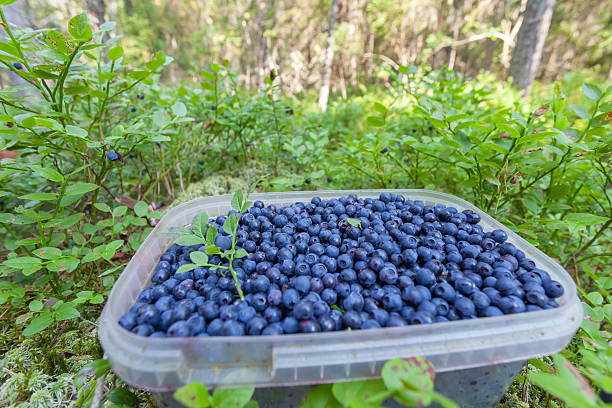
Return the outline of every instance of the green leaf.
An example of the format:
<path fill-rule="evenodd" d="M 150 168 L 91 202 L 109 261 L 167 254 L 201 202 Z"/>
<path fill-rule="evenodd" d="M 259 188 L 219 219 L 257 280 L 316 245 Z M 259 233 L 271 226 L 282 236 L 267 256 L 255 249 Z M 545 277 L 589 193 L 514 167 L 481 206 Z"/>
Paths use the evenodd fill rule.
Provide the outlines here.
<path fill-rule="evenodd" d="M 98 378 L 105 374 L 105 373 L 109 372 L 111 367 L 109 361 L 106 359 L 98 359 L 93 361 L 90 365 L 93 370 L 95 377 Z"/>
<path fill-rule="evenodd" d="M 207 255 L 220 254 L 222 253 L 219 247 L 218 247 L 214 245 L 208 245 L 205 250 Z"/>
<path fill-rule="evenodd" d="M 99 28 L 100 31 L 110 31 L 116 28 L 116 22 L 112 21 L 108 21 L 103 23 L 102 23 Z"/>
<path fill-rule="evenodd" d="M 201 73 L 202 76 L 206 79 L 214 83 L 216 80 L 216 75 L 204 70 L 202 70 Z"/>
<path fill-rule="evenodd" d="M 416 73 L 417 69 L 417 67 L 413 65 L 407 66 L 403 65 L 399 65 L 398 70 L 398 72 L 407 75 Z"/>
<path fill-rule="evenodd" d="M 602 95 L 602 94 L 598 87 L 587 83 L 583 83 L 582 86 L 582 93 L 588 98 L 595 101 L 600 99 Z"/>
<path fill-rule="evenodd" d="M 405 405 L 412 406 L 426 406 L 430 404 L 432 399 L 431 395 L 422 393 L 422 390 L 429 391 L 433 391 L 435 372 L 433 365 L 423 357 L 414 357 L 406 359 L 396 358 L 385 363 L 381 372 L 381 376 L 387 388 L 396 391 L 394 398 L 399 402 Z"/>
<path fill-rule="evenodd" d="M 34 300 L 30 302 L 28 306 L 29 310 L 35 312 L 41 311 L 43 308 L 43 304 L 41 301 L 37 300 Z"/>
<path fill-rule="evenodd" d="M 89 42 L 92 38 L 92 31 L 88 23 L 87 14 L 84 12 L 69 20 L 68 27 L 69 32 L 73 38 L 81 42 Z"/>
<path fill-rule="evenodd" d="M 179 268 L 176 272 L 177 273 L 187 272 L 195 269 L 199 266 L 195 264 L 185 264 L 180 267 Z"/>
<path fill-rule="evenodd" d="M 53 322 L 53 315 L 50 313 L 42 313 L 32 320 L 24 330 L 23 333 L 24 336 L 28 337 L 35 334 L 40 332 L 50 326 Z"/>
<path fill-rule="evenodd" d="M 202 237 L 205 237 L 207 225 L 209 220 L 209 215 L 205 212 L 199 212 L 194 218 L 191 223 L 191 227 L 194 233 L 195 234 Z"/>
<path fill-rule="evenodd" d="M 174 398 L 188 408 L 205 408 L 211 405 L 212 401 L 206 387 L 200 383 L 194 383 L 183 386 L 174 393 Z"/>
<path fill-rule="evenodd" d="M 361 228 L 362 227 L 361 222 L 359 219 L 351 218 L 347 218 L 347 222 L 352 226 Z"/>
<path fill-rule="evenodd" d="M 188 246 L 202 244 L 204 243 L 202 238 L 190 233 L 191 234 L 186 234 L 179 237 L 175 240 L 175 243 L 182 246 Z"/>
<path fill-rule="evenodd" d="M 388 110 L 385 106 L 378 102 L 374 102 L 373 107 L 374 109 L 383 115 L 386 115 L 388 111 Z"/>
<path fill-rule="evenodd" d="M 153 115 L 153 123 L 158 127 L 163 129 L 164 128 L 170 123 L 170 120 L 164 111 L 160 110 L 157 110 Z"/>
<path fill-rule="evenodd" d="M 242 408 L 251 398 L 254 392 L 254 388 L 246 388 L 224 389 L 216 388 L 213 393 L 212 404 L 214 407 L 225 408 Z"/>
<path fill-rule="evenodd" d="M 316 387 L 305 396 L 299 408 L 339 408 L 342 406 L 337 402 L 332 393 L 332 384 L 323 384 Z"/>
<path fill-rule="evenodd" d="M 172 105 L 171 109 L 174 116 L 179 117 L 183 117 L 186 115 L 187 111 L 186 106 L 181 102 L 176 102 L 176 103 Z"/>
<path fill-rule="evenodd" d="M 239 259 L 248 256 L 248 252 L 244 249 L 242 248 L 238 248 L 234 254 L 234 259 Z"/>
<path fill-rule="evenodd" d="M 208 261 L 208 256 L 205 254 L 199 251 L 194 251 L 190 253 L 190 258 L 193 262 L 199 266 L 207 265 Z"/>
<path fill-rule="evenodd" d="M 377 394 L 385 390 L 385 386 L 382 380 L 370 380 L 368 381 L 359 381 L 334 383 L 332 386 L 332 391 L 333 395 L 343 406 L 362 407 L 379 406 L 380 401 L 374 404 L 367 402 L 370 400 Z"/>
<path fill-rule="evenodd" d="M 231 213 L 225 220 L 223 226 L 223 231 L 230 235 L 232 235 L 237 221 L 235 213 Z"/>
<path fill-rule="evenodd" d="M 603 296 L 598 292 L 592 292 L 587 295 L 587 299 L 590 300 L 588 301 L 595 305 L 601 305 L 603 302 Z"/>
<path fill-rule="evenodd" d="M 59 272 L 67 272 L 69 273 L 75 270 L 78 266 L 80 262 L 78 258 L 74 257 L 63 257 L 54 260 L 48 263 L 47 267 L 50 271 Z"/>
<path fill-rule="evenodd" d="M 66 125 L 65 129 L 67 134 L 73 136 L 80 138 L 86 138 L 88 135 L 88 131 L 82 128 L 70 125 Z"/>
<path fill-rule="evenodd" d="M 231 201 L 231 207 L 235 210 L 240 211 L 241 209 L 241 205 L 243 201 L 243 194 L 241 190 L 237 190 L 234 194 Z"/>
<path fill-rule="evenodd" d="M 19 198 L 27 200 L 38 201 L 55 201 L 57 198 L 57 194 L 53 193 L 34 193 L 30 194 L 27 194 L 19 197 Z"/>
<path fill-rule="evenodd" d="M 129 407 L 133 407 L 138 406 L 139 402 L 138 397 L 134 393 L 129 390 L 125 388 L 114 388 L 106 397 L 106 399 L 111 402 L 118 405 L 124 405 Z"/>
<path fill-rule="evenodd" d="M 552 374 L 543 372 L 529 373 L 529 379 L 534 383 L 562 400 L 570 407 L 593 408 L 599 406 L 596 402 L 596 396 L 588 383 L 576 369 L 564 358 L 558 354 L 552 357 L 558 372 L 557 374 Z"/>
<path fill-rule="evenodd" d="M 504 132 L 508 133 L 512 138 L 518 138 L 520 137 L 520 133 L 517 129 L 512 126 L 508 124 L 500 123 L 495 123 L 496 127 Z"/>
<path fill-rule="evenodd" d="M 3 262 L 3 265 L 6 266 L 18 269 L 28 268 L 34 266 L 40 265 L 41 263 L 40 259 L 32 257 L 18 257 L 16 258 L 8 259 Z"/>
<path fill-rule="evenodd" d="M 109 206 L 105 203 L 94 203 L 94 207 L 99 210 L 103 212 L 111 213 L 111 210 Z"/>
<path fill-rule="evenodd" d="M 126 214 L 127 210 L 128 207 L 124 205 L 117 207 L 113 210 L 113 216 L 116 217 L 121 217 Z"/>
<path fill-rule="evenodd" d="M 55 319 L 59 321 L 74 319 L 79 317 L 80 315 L 79 311 L 76 309 L 72 303 L 68 302 L 62 304 L 54 310 L 55 315 Z"/>
<path fill-rule="evenodd" d="M 34 254 L 41 258 L 49 260 L 58 258 L 61 254 L 61 250 L 59 248 L 51 247 L 42 247 L 44 248 L 39 248 L 35 250 L 34 249 Z"/>
<path fill-rule="evenodd" d="M 210 246 L 214 246 L 216 237 L 218 235 L 218 231 L 215 227 L 211 225 L 206 233 L 206 244 Z"/>
<path fill-rule="evenodd" d="M 119 45 L 108 51 L 107 56 L 109 60 L 114 61 L 122 57 L 124 53 L 124 52 L 123 48 Z"/>
<path fill-rule="evenodd" d="M 377 116 L 370 116 L 366 118 L 366 121 L 367 125 L 374 127 L 381 127 L 385 125 L 385 119 Z"/>
<path fill-rule="evenodd" d="M 68 196 L 81 196 L 98 188 L 98 186 L 94 184 L 90 183 L 76 183 L 78 184 L 71 185 L 66 188 L 65 195 Z"/>
<path fill-rule="evenodd" d="M 600 224 L 609 220 L 609 218 L 587 213 L 572 213 L 567 215 L 564 219 L 565 222 L 581 226 L 587 226 Z"/>
<path fill-rule="evenodd" d="M 148 212 L 148 205 L 146 202 L 142 201 L 138 201 L 134 206 L 134 210 L 135 214 L 139 217 L 141 217 L 145 216 Z"/>
<path fill-rule="evenodd" d="M 590 119 L 590 114 L 581 106 L 574 104 L 572 104 L 571 107 L 572 111 L 579 117 L 583 119 Z"/>
<path fill-rule="evenodd" d="M 48 180 L 56 182 L 63 182 L 64 178 L 60 173 L 53 169 L 49 168 L 45 168 L 38 166 L 30 166 L 31 169 L 40 176 Z"/>

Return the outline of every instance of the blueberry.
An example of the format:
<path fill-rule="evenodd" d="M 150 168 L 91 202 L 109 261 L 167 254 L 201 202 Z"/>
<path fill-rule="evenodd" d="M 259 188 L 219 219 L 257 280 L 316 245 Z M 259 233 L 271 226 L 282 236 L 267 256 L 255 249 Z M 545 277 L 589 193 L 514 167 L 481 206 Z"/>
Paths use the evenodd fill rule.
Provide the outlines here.
<path fill-rule="evenodd" d="M 293 309 L 293 316 L 298 320 L 311 319 L 314 315 L 314 308 L 312 302 L 306 301 L 299 301 Z"/>
<path fill-rule="evenodd" d="M 297 333 L 297 332 L 299 328 L 299 323 L 294 317 L 290 316 L 288 316 L 282 321 L 281 326 L 282 328 L 284 333 L 289 334 Z"/>
<path fill-rule="evenodd" d="M 533 290 L 526 293 L 525 298 L 530 304 L 539 306 L 540 307 L 545 307 L 547 304 L 549 299 L 545 293 L 537 290 Z"/>
<path fill-rule="evenodd" d="M 191 329 L 192 336 L 193 335 L 197 335 L 204 332 L 206 328 L 205 319 L 201 316 L 196 315 L 192 315 L 186 322 L 187 324 Z"/>
<path fill-rule="evenodd" d="M 503 316 L 504 313 L 497 307 L 493 306 L 489 306 L 483 310 L 479 315 L 483 317 Z"/>
<path fill-rule="evenodd" d="M 504 314 L 523 313 L 526 309 L 525 305 L 522 300 L 517 297 L 513 296 L 509 296 L 507 297 L 503 297 L 498 303 L 499 308 L 501 309 Z"/>
<path fill-rule="evenodd" d="M 132 312 L 126 312 L 119 320 L 119 324 L 124 328 L 127 330 L 131 330 L 137 324 L 136 321 L 137 318 L 136 313 Z"/>
<path fill-rule="evenodd" d="M 351 292 L 343 301 L 342 305 L 345 311 L 352 310 L 360 312 L 364 306 L 364 300 L 361 294 L 355 292 Z"/>
<path fill-rule="evenodd" d="M 268 323 L 264 318 L 259 316 L 256 316 L 247 322 L 246 326 L 246 330 L 248 335 L 260 335 L 263 330 L 267 325 Z"/>
<path fill-rule="evenodd" d="M 476 311 L 474 303 L 469 299 L 465 297 L 460 297 L 455 299 L 454 306 L 455 308 L 462 316 L 467 317 L 474 315 Z"/>
<path fill-rule="evenodd" d="M 395 316 L 390 316 L 387 322 L 386 327 L 396 327 L 403 326 L 407 325 L 407 322 L 402 317 L 393 315 Z"/>
<path fill-rule="evenodd" d="M 111 161 L 115 161 L 120 160 L 120 156 L 121 157 L 117 152 L 113 151 L 110 151 L 106 153 L 106 157 Z"/>
<path fill-rule="evenodd" d="M 460 278 L 455 281 L 455 288 L 462 294 L 466 296 L 468 296 L 475 292 L 477 289 L 475 283 L 471 280 L 467 278 Z"/>
<path fill-rule="evenodd" d="M 297 291 L 301 293 L 307 293 L 310 289 L 311 284 L 310 281 L 311 280 L 310 276 L 302 275 L 304 276 L 298 276 L 296 277 L 294 282 L 294 286 Z"/>
<path fill-rule="evenodd" d="M 497 279 L 497 281 L 495 285 L 495 289 L 497 289 L 500 293 L 505 294 L 509 294 L 513 292 L 518 286 L 518 283 L 513 279 L 508 277 L 502 276 L 501 278 Z"/>
<path fill-rule="evenodd" d="M 491 303 L 491 299 L 483 292 L 479 291 L 475 291 L 471 294 L 470 298 L 478 310 L 486 309 L 490 304 Z"/>
<path fill-rule="evenodd" d="M 382 301 L 383 306 L 389 311 L 397 311 L 401 309 L 402 305 L 402 296 L 401 298 L 399 294 L 396 294 L 390 293 L 383 296 Z M 407 288 L 407 290 L 409 289 L 413 289 L 411 288 Z"/>
<path fill-rule="evenodd" d="M 413 286 L 414 287 L 408 287 L 402 291 L 401 297 L 407 304 L 411 306 L 416 307 L 424 300 L 423 294 L 421 292 L 418 288 Z"/>
<path fill-rule="evenodd" d="M 388 284 L 394 284 L 398 279 L 398 273 L 395 267 L 388 267 L 388 266 L 382 268 L 379 273 L 379 278 L 383 283 Z"/>
<path fill-rule="evenodd" d="M 283 295 L 281 291 L 277 289 L 271 289 L 268 293 L 267 297 L 267 301 L 269 305 L 273 306 L 277 306 L 281 304 Z"/>
<path fill-rule="evenodd" d="M 299 323 L 299 326 L 298 331 L 301 333 L 313 333 L 320 332 L 321 330 L 321 326 L 318 321 L 314 320 L 304 320 Z"/>
<path fill-rule="evenodd" d="M 292 309 L 299 300 L 300 296 L 296 289 L 287 289 L 283 294 L 282 304 L 288 309 Z"/>
<path fill-rule="evenodd" d="M 272 323 L 279 322 L 283 316 L 282 312 L 279 308 L 275 307 L 268 307 L 264 312 L 264 317 L 268 322 Z"/>
<path fill-rule="evenodd" d="M 23 69 L 23 65 L 21 63 L 15 62 L 12 64 L 14 68 L 18 70 L 22 70 Z"/>
<path fill-rule="evenodd" d="M 228 320 L 224 322 L 223 321 L 221 331 L 222 335 L 227 336 L 241 336 L 245 334 L 245 328 L 244 324 L 235 320 Z"/>
<path fill-rule="evenodd" d="M 559 282 L 552 280 L 548 280 L 543 282 L 543 287 L 547 296 L 551 298 L 557 298 L 562 296 L 564 292 L 564 288 L 563 287 Z"/>
<path fill-rule="evenodd" d="M 342 321 L 344 325 L 344 326 L 348 327 L 352 329 L 356 329 L 360 327 L 362 323 L 362 319 L 360 314 L 356 311 L 352 310 L 344 313 L 342 317 Z"/>
<path fill-rule="evenodd" d="M 434 273 L 430 270 L 425 268 L 419 268 L 421 269 L 417 270 L 415 280 L 417 284 L 424 286 L 429 286 L 433 285 L 436 281 L 436 277 Z"/>
<path fill-rule="evenodd" d="M 155 306 L 150 304 L 146 304 L 137 311 L 136 316 L 136 323 L 139 325 L 147 324 L 152 325 L 156 324 L 159 318 L 160 314 L 159 310 Z"/>
<path fill-rule="evenodd" d="M 388 148 L 386 147 L 382 149 L 381 152 L 383 154 L 387 153 L 388 152 Z"/>
<path fill-rule="evenodd" d="M 173 337 L 187 337 L 191 336 L 192 330 L 191 326 L 187 324 L 187 322 L 183 320 L 179 320 L 174 323 L 168 328 L 167 332 L 168 336 Z"/>
<path fill-rule="evenodd" d="M 143 325 L 138 325 L 131 329 L 131 333 L 141 336 L 148 336 L 154 332 L 154 327 L 148 324 L 141 324 Z"/>
<path fill-rule="evenodd" d="M 430 314 L 422 312 L 417 312 L 412 315 L 412 316 L 410 320 L 410 324 L 428 324 L 433 323 L 433 318 Z"/>

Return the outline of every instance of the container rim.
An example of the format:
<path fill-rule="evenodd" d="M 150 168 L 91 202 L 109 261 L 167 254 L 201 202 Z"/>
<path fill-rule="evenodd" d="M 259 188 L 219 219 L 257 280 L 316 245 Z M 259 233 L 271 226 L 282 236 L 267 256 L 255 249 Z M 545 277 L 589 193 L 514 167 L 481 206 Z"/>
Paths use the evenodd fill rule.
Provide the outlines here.
<path fill-rule="evenodd" d="M 284 204 L 296 202 L 308 202 L 313 195 L 324 198 L 345 196 L 351 194 L 368 197 L 376 197 L 383 192 L 401 194 L 407 199 L 423 200 L 475 211 L 481 216 L 481 222 L 486 229 L 503 229 L 508 235 L 508 240 L 525 252 L 528 257 L 534 259 L 538 267 L 550 273 L 552 278 L 561 282 L 565 290 L 564 295 L 558 299 L 559 308 L 493 317 L 419 325 L 353 331 L 349 334 L 351 342 L 377 342 L 386 338 L 406 340 L 417 337 L 426 342 L 428 338 L 444 338 L 449 352 L 457 350 L 450 346 L 450 341 L 461 342 L 478 341 L 470 347 L 491 347 L 490 330 L 510 335 L 531 333 L 537 329 L 544 336 L 572 336 L 582 321 L 582 307 L 578 297 L 575 283 L 562 266 L 498 221 L 467 201 L 449 194 L 423 189 L 366 189 L 361 190 L 325 190 L 263 193 L 255 193 L 248 196 L 251 201 L 260 200 L 267 204 L 272 203 Z M 159 233 L 175 226 L 172 222 L 181 214 L 195 214 L 207 207 L 210 215 L 216 207 L 221 213 L 230 209 L 231 193 L 195 199 L 172 208 L 165 214 L 137 251 L 113 287 L 101 314 L 98 333 L 103 348 L 110 357 L 126 352 L 138 356 L 157 351 L 175 359 L 179 357 L 181 349 L 215 345 L 221 343 L 231 345 L 268 345 L 280 354 L 293 355 L 303 348 L 338 344 L 347 339 L 347 331 L 306 334 L 285 334 L 277 336 L 252 336 L 230 337 L 226 336 L 173 338 L 153 338 L 138 336 L 120 327 L 117 320 L 133 304 L 135 297 L 129 295 L 129 291 L 138 293 L 149 284 L 154 267 L 147 271 L 146 280 L 136 282 L 140 287 L 127 290 L 127 284 L 139 278 L 134 277 L 139 267 L 135 261 L 141 253 L 159 239 Z M 534 339 L 526 335 L 513 338 L 517 342 L 527 344 Z M 130 297 L 132 302 L 127 306 L 120 298 Z M 122 352 L 114 350 L 118 344 L 123 348 Z M 124 303 L 123 309 L 119 310 L 118 303 Z M 156 264 L 161 252 L 155 260 Z M 558 351 L 550 349 L 550 353 Z M 548 351 L 538 354 L 545 355 Z"/>

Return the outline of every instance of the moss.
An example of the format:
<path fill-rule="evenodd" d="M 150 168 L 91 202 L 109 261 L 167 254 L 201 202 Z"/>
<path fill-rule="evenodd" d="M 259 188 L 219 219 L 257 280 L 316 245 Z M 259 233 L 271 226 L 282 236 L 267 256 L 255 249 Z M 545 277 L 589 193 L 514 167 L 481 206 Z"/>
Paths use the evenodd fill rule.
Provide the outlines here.
<path fill-rule="evenodd" d="M 91 325 L 86 322 L 76 323 L 57 337 L 57 332 L 50 330 L 29 338 L 23 338 L 15 347 L 9 348 L 0 361 L 0 365 L 16 374 L 12 375 L 4 371 L 0 372 L 0 406 L 13 407 L 49 407 L 68 406 L 76 391 L 74 381 L 77 374 L 90 362 L 102 356 L 102 351 L 98 341 L 96 329 L 91 330 Z M 53 346 L 49 346 L 53 340 Z"/>
<path fill-rule="evenodd" d="M 169 205 L 167 209 L 175 207 L 178 205 L 200 197 L 219 195 L 226 194 L 231 194 L 240 189 L 244 192 L 248 191 L 251 186 L 268 173 L 265 167 L 256 164 L 252 167 L 247 167 L 221 171 L 210 176 L 198 182 L 190 184 L 183 192 L 179 193 L 175 200 Z M 256 191 L 261 191 L 257 188 Z"/>

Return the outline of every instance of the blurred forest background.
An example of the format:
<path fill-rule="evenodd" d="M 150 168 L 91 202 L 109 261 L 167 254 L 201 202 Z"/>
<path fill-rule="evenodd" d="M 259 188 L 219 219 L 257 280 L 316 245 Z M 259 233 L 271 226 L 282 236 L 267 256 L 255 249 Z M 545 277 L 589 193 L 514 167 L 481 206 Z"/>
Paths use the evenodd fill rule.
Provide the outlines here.
<path fill-rule="evenodd" d="M 248 0 L 226 1 L 198 0 L 29 0 L 17 2 L 8 8 L 9 21 L 32 27 L 64 27 L 69 17 L 87 8 L 92 25 L 111 20 L 117 22 L 128 63 L 135 64 L 148 59 L 157 50 L 163 50 L 176 60 L 165 72 L 163 80 L 172 82 L 199 81 L 199 72 L 212 63 L 228 60 L 233 71 L 239 74 L 241 85 L 249 89 L 260 87 L 272 68 L 279 72 L 284 94 L 298 96 L 308 91 L 320 91 L 328 82 L 332 96 L 346 97 L 364 91 L 364 85 L 385 85 L 387 76 L 383 66 L 413 65 L 435 69 L 448 67 L 472 78 L 484 71 L 492 72 L 499 79 L 504 79 L 530 63 L 517 57 L 513 72 L 513 53 L 538 54 L 538 40 L 541 45 L 541 61 L 535 70 L 535 79 L 547 82 L 557 80 L 570 71 L 587 70 L 606 80 L 612 79 L 612 9 L 609 2 L 596 0 L 408 0 Z M 525 31 L 523 41 L 519 41 L 522 25 Z M 546 23 L 552 16 L 547 36 Z"/>

